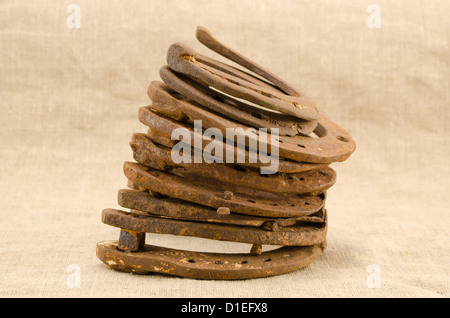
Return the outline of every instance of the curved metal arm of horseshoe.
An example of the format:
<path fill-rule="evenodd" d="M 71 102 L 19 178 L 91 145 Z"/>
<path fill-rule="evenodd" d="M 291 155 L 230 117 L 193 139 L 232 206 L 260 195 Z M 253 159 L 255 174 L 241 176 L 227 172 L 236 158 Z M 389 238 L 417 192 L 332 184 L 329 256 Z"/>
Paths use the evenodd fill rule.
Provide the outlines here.
<path fill-rule="evenodd" d="M 336 173 L 329 164 L 346 161 L 356 149 L 355 141 L 347 131 L 321 113 L 312 100 L 281 78 L 216 39 L 208 29 L 198 26 L 195 36 L 200 43 L 231 62 L 227 64 L 201 54 L 181 43 L 174 43 L 168 48 L 166 62 L 159 70 L 160 80 L 151 81 L 146 91 L 151 103 L 139 108 L 137 118 L 148 132 L 133 133 L 129 144 L 134 161 L 124 162 L 123 171 L 127 181 L 126 188 L 119 190 L 117 199 L 121 209 L 104 209 L 101 214 L 103 223 L 120 229 L 119 239 L 99 242 L 96 249 L 97 257 L 109 267 L 115 270 L 139 274 L 155 273 L 195 279 L 216 280 L 250 279 L 285 274 L 307 266 L 325 252 L 327 244 L 328 219 L 326 205 L 327 193 L 336 182 Z M 200 252 L 154 245 L 146 243 L 146 233 L 165 234 L 194 237 L 215 241 L 224 241 L 249 244 L 249 253 Z"/>

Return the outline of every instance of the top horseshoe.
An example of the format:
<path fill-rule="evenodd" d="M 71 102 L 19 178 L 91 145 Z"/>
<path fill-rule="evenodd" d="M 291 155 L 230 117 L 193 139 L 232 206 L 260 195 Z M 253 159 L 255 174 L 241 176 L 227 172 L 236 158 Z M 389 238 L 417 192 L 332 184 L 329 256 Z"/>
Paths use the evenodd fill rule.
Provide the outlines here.
<path fill-rule="evenodd" d="M 286 88 L 286 84 L 282 81 L 275 81 L 275 85 L 269 83 L 237 69 L 220 62 L 214 60 L 200 54 L 191 48 L 179 43 L 175 43 L 168 49 L 167 62 L 169 67 L 174 71 L 195 79 L 215 89 L 232 96 L 238 98 L 245 100 L 258 106 L 266 108 L 276 112 L 288 114 L 307 121 L 317 121 L 319 118 L 319 113 L 316 107 L 312 101 L 306 97 L 301 95 L 295 91 L 292 95 L 287 94 L 278 87 L 276 85 Z M 273 80 L 273 77 L 264 75 Z M 252 107 L 256 109 L 259 107 Z"/>
<path fill-rule="evenodd" d="M 222 56 L 240 65 L 264 78 L 272 83 L 287 94 L 291 96 L 300 96 L 303 95 L 293 87 L 277 76 L 269 71 L 265 69 L 249 59 L 243 56 L 239 53 L 227 47 L 220 42 L 214 38 L 209 30 L 202 26 L 198 26 L 196 32 L 196 38 L 204 45 L 208 48 Z"/>

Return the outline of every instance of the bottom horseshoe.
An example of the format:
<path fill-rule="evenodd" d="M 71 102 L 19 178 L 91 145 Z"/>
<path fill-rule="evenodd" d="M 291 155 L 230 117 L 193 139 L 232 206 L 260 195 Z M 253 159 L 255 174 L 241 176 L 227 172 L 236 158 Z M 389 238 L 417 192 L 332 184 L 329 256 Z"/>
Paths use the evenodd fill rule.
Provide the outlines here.
<path fill-rule="evenodd" d="M 104 241 L 97 244 L 96 254 L 101 261 L 113 269 L 138 274 L 159 273 L 181 277 L 212 280 L 233 280 L 266 277 L 289 273 L 309 265 L 321 255 L 326 247 L 326 242 L 315 245 L 302 247 L 294 246 L 286 246 L 257 255 L 251 254 L 233 254 L 207 253 L 179 250 L 156 246 L 146 245 L 138 252 L 124 252 L 118 249 L 118 241 Z"/>

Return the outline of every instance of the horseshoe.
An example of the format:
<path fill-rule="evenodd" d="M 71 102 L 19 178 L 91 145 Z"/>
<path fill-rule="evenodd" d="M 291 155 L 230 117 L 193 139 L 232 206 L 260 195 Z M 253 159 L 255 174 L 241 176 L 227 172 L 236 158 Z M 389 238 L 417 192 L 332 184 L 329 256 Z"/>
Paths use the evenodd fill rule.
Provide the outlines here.
<path fill-rule="evenodd" d="M 235 188 L 233 198 L 229 199 L 224 198 L 224 191 L 230 191 L 230 186 L 223 188 L 216 182 L 198 179 L 193 182 L 186 182 L 184 177 L 153 169 L 137 163 L 125 162 L 124 167 L 125 176 L 133 183 L 143 188 L 174 198 L 212 207 L 216 209 L 223 207 L 227 207 L 233 212 L 249 215 L 271 217 L 295 217 L 309 215 L 319 211 L 324 207 L 324 200 L 321 196 L 301 195 L 279 195 L 267 193 L 257 192 L 238 193 Z"/>
<path fill-rule="evenodd" d="M 278 173 L 296 173 L 318 169 L 327 166 L 326 164 L 315 164 L 311 163 L 297 162 L 280 158 L 279 161 Z M 154 143 L 171 148 L 179 142 L 175 140 L 171 140 L 169 136 L 156 130 L 152 128 L 148 128 L 147 137 L 151 139 Z M 252 170 L 261 170 L 262 167 L 268 167 L 268 165 L 259 161 L 256 163 L 252 163 L 248 162 L 249 155 L 247 150 L 245 153 L 245 157 L 247 161 L 242 163 L 237 163 L 231 166 L 235 169 L 243 171 Z M 204 140 L 201 148 L 202 151 L 209 141 Z M 226 145 L 224 145 L 224 154 L 226 151 Z M 195 133 L 191 132 L 191 136 Z M 195 151 L 192 148 L 191 151 Z"/>
<path fill-rule="evenodd" d="M 198 133 L 194 132 L 192 127 L 186 124 L 177 122 L 165 117 L 159 115 L 152 111 L 151 106 L 146 107 L 141 107 L 139 110 L 139 121 L 150 128 L 149 129 L 147 134 L 151 140 L 161 145 L 168 147 L 173 147 L 179 140 L 171 140 L 171 134 L 174 128 L 184 128 L 188 130 L 192 141 Z M 279 161 L 278 172 L 283 173 L 293 173 L 307 171 L 320 168 L 326 166 L 326 164 L 317 164 L 313 163 L 297 162 L 280 158 Z M 247 168 L 256 169 L 261 169 L 262 166 L 268 168 L 267 164 L 260 161 L 253 163 L 249 161 L 250 155 L 248 150 L 243 150 L 245 161 L 241 163 L 237 161 L 237 156 L 235 156 L 236 168 L 243 166 Z M 207 139 L 202 136 L 199 136 L 202 140 L 201 151 L 212 141 Z M 227 143 L 223 143 L 223 153 L 226 153 L 230 146 Z M 236 147 L 232 147 L 232 151 L 237 154 Z"/>
<path fill-rule="evenodd" d="M 96 255 L 101 261 L 110 267 L 117 270 L 139 274 L 159 273 L 194 279 L 234 280 L 267 277 L 288 273 L 307 266 L 321 255 L 326 247 L 326 243 L 303 247 L 295 246 L 286 246 L 257 255 L 239 253 L 237 254 L 207 253 L 173 249 L 150 245 L 146 245 L 137 253 L 132 253 L 119 250 L 117 241 L 102 241 L 97 244 Z"/>
<path fill-rule="evenodd" d="M 277 92 L 262 85 L 258 85 L 245 79 L 246 75 L 242 72 L 236 69 L 223 69 L 223 63 L 219 63 L 200 54 L 191 48 L 179 43 L 170 45 L 167 56 L 167 64 L 174 71 L 195 79 L 222 92 L 238 98 L 243 99 L 256 105 L 287 114 L 309 121 L 319 119 L 319 114 L 315 105 L 307 98 L 303 96 L 293 96 L 287 95 L 281 91 Z"/>
<path fill-rule="evenodd" d="M 291 137 L 285 136 L 279 136 L 279 157 L 292 160 L 299 162 L 303 162 L 325 164 L 329 164 L 340 161 L 345 161 L 354 151 L 356 147 L 355 142 L 348 132 L 321 114 L 317 127 L 314 131 L 319 138 L 314 138 L 307 136 L 295 136 Z M 190 127 L 163 117 L 151 111 L 151 106 L 149 107 L 141 107 L 139 110 L 139 120 L 145 125 L 153 129 L 153 132 L 158 131 L 159 135 L 164 135 L 170 138 L 173 129 L 180 128 L 184 128 L 189 129 Z M 210 123 L 213 119 L 216 123 L 220 123 L 219 118 L 210 113 Z M 223 121 L 217 128 L 221 130 L 223 135 L 226 136 L 226 130 L 224 131 Z M 255 137 L 259 143 L 262 140 L 256 134 Z M 247 134 L 246 138 L 247 144 L 250 137 Z"/>
<path fill-rule="evenodd" d="M 163 66 L 160 70 L 160 76 L 166 85 L 162 85 L 158 82 L 152 82 L 148 89 L 148 95 L 153 102 L 167 103 L 172 106 L 174 97 L 178 100 L 183 100 L 188 104 L 193 104 L 198 107 L 200 105 L 207 109 L 215 112 L 233 120 L 238 123 L 240 123 L 257 128 L 278 128 L 280 135 L 288 135 L 292 136 L 301 133 L 307 135 L 311 133 L 317 125 L 317 121 L 306 121 L 292 116 L 263 109 L 255 109 L 243 102 L 199 84 L 195 81 L 185 76 L 175 73 L 168 66 Z M 165 90 L 166 93 L 161 94 L 161 90 Z M 173 92 L 168 92 L 169 87 Z M 172 101 L 167 97 L 171 97 Z"/>
<path fill-rule="evenodd" d="M 336 173 L 329 167 L 325 167 L 315 170 L 300 173 L 288 174 L 260 175 L 257 171 L 237 169 L 229 165 L 225 165 L 220 163 L 194 163 L 194 154 L 190 155 L 192 159 L 190 163 L 186 163 L 182 162 L 178 163 L 173 162 L 171 158 L 171 149 L 158 146 L 143 134 L 135 133 L 130 141 L 130 145 L 133 151 L 134 159 L 141 164 L 160 170 L 169 170 L 175 168 L 182 168 L 190 170 L 199 175 L 248 188 L 252 188 L 262 191 L 278 193 L 316 194 L 320 194 L 335 184 L 336 178 Z"/>
<path fill-rule="evenodd" d="M 196 222 L 155 217 L 147 215 L 135 214 L 114 209 L 105 209 L 102 213 L 102 223 L 123 229 L 139 232 L 167 234 L 186 236 L 193 236 L 201 238 L 255 244 L 279 245 L 288 246 L 309 246 L 325 242 L 327 229 L 326 222 L 322 224 L 303 224 L 282 228 L 277 231 L 266 231 L 255 227 L 237 226 L 207 222 Z"/>
<path fill-rule="evenodd" d="M 150 195 L 148 192 L 139 191 L 130 189 L 123 189 L 118 191 L 118 204 L 122 207 L 156 216 L 182 220 L 209 222 L 224 224 L 245 226 L 258 227 L 267 230 L 274 230 L 280 227 L 292 226 L 298 223 L 323 223 L 325 216 L 325 208 L 319 211 L 310 215 L 291 218 L 268 218 L 251 216 L 232 213 L 225 215 L 218 214 L 216 209 L 193 203 L 173 198 Z"/>
<path fill-rule="evenodd" d="M 312 100 L 279 77 L 215 39 L 206 28 L 199 26 L 196 32 L 197 39 L 208 48 L 241 66 L 243 70 L 200 54 L 191 48 L 179 43 L 169 46 L 166 58 L 167 65 L 160 68 L 161 81 L 152 81 L 146 92 L 152 103 L 139 109 L 138 118 L 148 129 L 147 133 L 134 133 L 129 144 L 136 162 L 125 162 L 123 167 L 128 189 L 118 190 L 117 203 L 127 211 L 116 209 L 102 210 L 102 223 L 120 228 L 119 240 L 98 242 L 96 253 L 98 258 L 113 269 L 139 274 L 156 273 L 200 279 L 240 279 L 265 277 L 287 273 L 308 265 L 324 252 L 329 219 L 325 204 L 328 189 L 336 183 L 336 172 L 328 166 L 332 163 L 344 161 L 355 151 L 355 143 L 348 132 L 319 112 Z M 229 254 L 196 252 L 149 245 L 145 243 L 147 233 L 165 234 L 251 244 L 250 252 Z M 263 245 L 282 246 L 263 253 Z"/>
<path fill-rule="evenodd" d="M 213 36 L 209 30 L 202 26 L 198 26 L 196 32 L 196 38 L 204 45 L 213 51 L 234 62 L 259 75 L 272 83 L 282 90 L 287 94 L 293 96 L 299 96 L 303 95 L 299 92 L 292 86 L 271 72 L 265 69 L 249 59 L 245 57 L 239 53 L 227 47 L 220 42 L 215 38 Z"/>

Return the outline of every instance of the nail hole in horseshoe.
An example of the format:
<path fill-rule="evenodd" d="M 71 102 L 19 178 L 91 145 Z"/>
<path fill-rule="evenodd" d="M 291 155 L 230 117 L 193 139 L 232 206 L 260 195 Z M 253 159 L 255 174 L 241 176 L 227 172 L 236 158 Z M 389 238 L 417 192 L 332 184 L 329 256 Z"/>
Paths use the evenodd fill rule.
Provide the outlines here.
<path fill-rule="evenodd" d="M 188 262 L 191 263 L 195 263 L 195 260 L 193 259 L 189 259 Z"/>
<path fill-rule="evenodd" d="M 253 200 L 248 200 L 248 202 L 255 203 L 257 203 Z"/>
<path fill-rule="evenodd" d="M 309 202 L 305 202 L 305 205 L 310 205 L 310 203 Z"/>
<path fill-rule="evenodd" d="M 217 265 L 223 264 L 223 262 L 219 260 L 214 262 L 216 263 L 214 264 L 219 264 Z"/>
<path fill-rule="evenodd" d="M 216 95 L 213 95 L 213 98 L 218 101 L 223 103 L 224 101 L 225 100 L 220 97 Z"/>
<path fill-rule="evenodd" d="M 247 172 L 245 171 L 248 171 L 244 168 L 238 165 L 233 165 L 232 167 L 237 171 Z"/>
<path fill-rule="evenodd" d="M 301 144 L 297 144 L 298 147 L 303 148 L 307 148 L 305 146 Z"/>
<path fill-rule="evenodd" d="M 171 96 L 172 96 L 177 99 L 180 100 L 178 99 L 183 99 L 183 95 L 182 95 L 177 92 L 171 92 Z"/>
<path fill-rule="evenodd" d="M 270 258 L 266 259 L 265 262 L 268 262 L 273 260 Z"/>
<path fill-rule="evenodd" d="M 336 138 L 341 141 L 344 142 L 348 142 L 350 141 L 346 138 L 342 136 L 337 136 Z"/>

